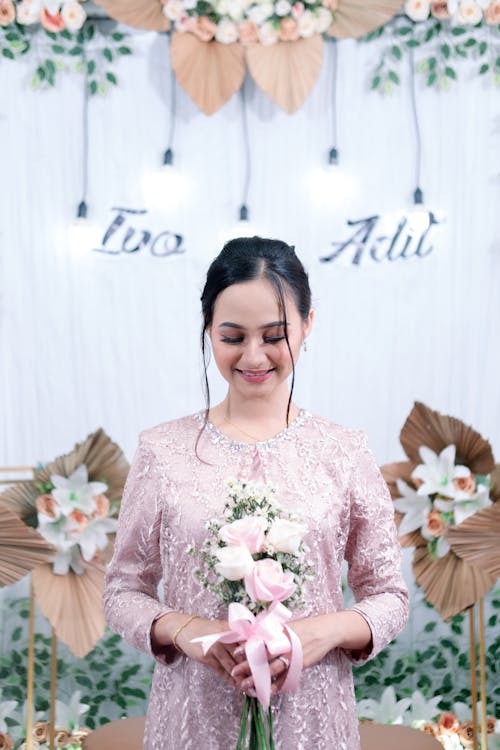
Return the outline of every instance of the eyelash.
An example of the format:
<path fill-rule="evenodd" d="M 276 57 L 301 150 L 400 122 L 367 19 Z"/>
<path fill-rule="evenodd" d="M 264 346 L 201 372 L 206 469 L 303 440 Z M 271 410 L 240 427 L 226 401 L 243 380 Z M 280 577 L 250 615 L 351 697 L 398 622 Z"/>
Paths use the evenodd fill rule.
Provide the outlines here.
<path fill-rule="evenodd" d="M 243 337 L 232 338 L 230 337 L 222 337 L 221 340 L 223 343 L 232 344 L 237 344 L 242 343 Z M 285 339 L 285 336 L 280 336 L 278 337 L 272 337 L 264 338 L 264 343 L 277 343 Z"/>

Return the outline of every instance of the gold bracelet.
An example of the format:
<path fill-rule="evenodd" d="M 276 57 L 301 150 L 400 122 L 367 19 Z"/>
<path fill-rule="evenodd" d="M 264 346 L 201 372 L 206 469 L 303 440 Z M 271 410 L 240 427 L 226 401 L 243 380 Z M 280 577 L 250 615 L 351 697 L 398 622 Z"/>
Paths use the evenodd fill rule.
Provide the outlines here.
<path fill-rule="evenodd" d="M 186 621 L 177 628 L 172 637 L 172 644 L 175 648 L 180 654 L 185 655 L 182 649 L 178 646 L 177 642 L 177 638 L 181 631 L 185 628 L 195 619 L 199 617 L 198 615 L 191 615 Z"/>

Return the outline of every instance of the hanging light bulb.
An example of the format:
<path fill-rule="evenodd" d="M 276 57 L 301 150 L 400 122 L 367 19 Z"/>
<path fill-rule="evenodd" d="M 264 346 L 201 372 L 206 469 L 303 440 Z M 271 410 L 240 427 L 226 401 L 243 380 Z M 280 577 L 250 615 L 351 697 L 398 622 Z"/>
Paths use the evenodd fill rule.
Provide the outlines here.
<path fill-rule="evenodd" d="M 238 220 L 233 224 L 223 230 L 220 235 L 220 241 L 223 245 L 230 240 L 240 237 L 253 237 L 258 235 L 262 235 L 262 229 L 259 229 L 249 218 L 249 208 L 243 203 L 238 210 Z"/>
<path fill-rule="evenodd" d="M 409 231 L 415 234 L 421 234 L 426 231 L 434 220 L 433 213 L 424 204 L 422 191 L 418 186 L 413 193 L 413 202 L 407 214 L 407 224 Z"/>
<path fill-rule="evenodd" d="M 69 226 L 68 231 L 68 239 L 71 251 L 82 255 L 90 251 L 99 246 L 101 238 L 101 232 L 99 226 L 92 222 L 88 218 L 88 208 L 86 203 L 83 199 L 79 204 L 76 217 Z"/>

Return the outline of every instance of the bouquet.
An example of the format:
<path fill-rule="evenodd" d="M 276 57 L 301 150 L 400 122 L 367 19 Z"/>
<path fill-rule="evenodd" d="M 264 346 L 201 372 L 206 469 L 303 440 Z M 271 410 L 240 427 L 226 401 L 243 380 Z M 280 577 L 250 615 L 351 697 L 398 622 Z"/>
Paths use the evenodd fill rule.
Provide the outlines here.
<path fill-rule="evenodd" d="M 410 475 L 415 487 L 410 486 L 399 478 L 396 484 L 401 497 L 394 501 L 395 510 L 405 515 L 399 526 L 399 534 L 404 535 L 418 530 L 427 542 L 427 547 L 430 557 L 434 560 L 445 556 L 450 550 L 450 545 L 445 535 L 449 527 L 460 524 L 478 511 L 491 505 L 489 494 L 491 483 L 489 475 L 473 474 L 467 466 L 455 464 L 456 446 L 451 443 L 438 454 L 425 446 L 420 446 L 419 453 L 423 463 L 418 465 Z"/>
<path fill-rule="evenodd" d="M 244 750 L 247 746 L 252 750 L 273 750 L 274 746 L 270 704 L 271 684 L 268 657 L 291 653 L 287 676 L 282 689 L 294 692 L 298 686 L 302 664 L 301 641 L 286 624 L 293 614 L 289 608 L 300 606 L 302 599 L 302 586 L 310 575 L 310 568 L 305 559 L 306 549 L 303 542 L 307 529 L 297 516 L 283 511 L 275 501 L 273 488 L 240 480 L 227 480 L 228 499 L 225 505 L 223 518 L 209 521 L 207 538 L 199 551 L 191 547 L 191 552 L 198 555 L 202 565 L 196 573 L 202 585 L 214 593 L 228 609 L 229 630 L 193 640 L 202 644 L 204 654 L 217 640 L 226 643 L 243 643 L 254 681 L 256 698 L 245 696 L 243 706 L 236 750 Z"/>
<path fill-rule="evenodd" d="M 68 477 L 52 474 L 49 481 L 36 483 L 37 488 L 42 494 L 36 499 L 37 521 L 37 531 L 58 550 L 53 563 L 53 572 L 58 575 L 66 575 L 71 568 L 78 576 L 84 573 L 83 561 L 89 562 L 94 560 L 99 551 L 105 550 L 109 543 L 108 534 L 116 532 L 117 526 L 117 519 L 109 517 L 115 510 L 106 495 L 109 486 L 103 482 L 89 482 L 87 466 L 83 463 Z"/>

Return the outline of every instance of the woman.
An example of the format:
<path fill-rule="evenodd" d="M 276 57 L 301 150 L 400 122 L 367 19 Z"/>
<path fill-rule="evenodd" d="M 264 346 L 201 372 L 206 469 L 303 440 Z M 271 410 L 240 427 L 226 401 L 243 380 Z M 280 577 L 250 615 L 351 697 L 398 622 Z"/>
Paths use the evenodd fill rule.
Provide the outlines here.
<path fill-rule="evenodd" d="M 108 624 L 133 645 L 156 656 L 157 663 L 150 697 L 144 745 L 147 750 L 232 750 L 236 744 L 243 692 L 253 693 L 252 677 L 238 644 L 215 644 L 205 656 L 195 638 L 228 629 L 226 614 L 212 593 L 201 587 L 193 572 L 197 562 L 186 551 L 193 542 L 199 548 L 206 537 L 205 521 L 221 514 L 226 499 L 225 480 L 230 477 L 257 479 L 276 488 L 278 500 L 285 509 L 299 513 L 308 526 L 307 543 L 314 576 L 304 591 L 305 607 L 291 624 L 302 644 L 304 662 L 299 691 L 294 695 L 280 692 L 288 665 L 287 658 L 270 658 L 275 710 L 274 734 L 277 750 L 356 750 L 359 746 L 351 666 L 377 654 L 404 626 L 407 615 L 407 591 L 400 572 L 400 549 L 396 538 L 390 496 L 363 435 L 298 408 L 292 400 L 295 366 L 313 323 L 308 277 L 293 249 L 282 242 L 255 237 L 230 241 L 210 266 L 201 300 L 203 313 L 202 347 L 205 358 L 208 337 L 217 367 L 229 386 L 223 402 L 211 408 L 207 384 L 207 410 L 143 431 L 124 494 L 114 556 L 108 571 L 104 601 Z M 349 564 L 348 580 L 357 602 L 347 610 L 343 609 L 341 568 L 344 558 Z M 163 602 L 158 601 L 157 588 L 162 577 Z"/>

